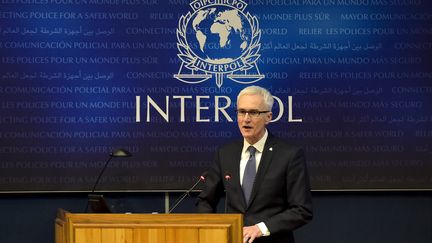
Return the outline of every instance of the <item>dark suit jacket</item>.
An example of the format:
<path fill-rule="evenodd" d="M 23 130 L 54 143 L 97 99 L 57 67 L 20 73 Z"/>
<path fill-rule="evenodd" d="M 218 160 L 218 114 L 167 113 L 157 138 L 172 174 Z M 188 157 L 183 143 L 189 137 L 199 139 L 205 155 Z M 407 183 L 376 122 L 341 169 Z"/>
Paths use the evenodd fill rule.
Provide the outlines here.
<path fill-rule="evenodd" d="M 215 212 L 220 197 L 227 193 L 227 213 L 240 213 L 244 215 L 244 226 L 250 226 L 264 221 L 270 232 L 270 236 L 258 238 L 255 242 L 289 243 L 294 242 L 292 231 L 297 228 L 309 222 L 312 218 L 312 206 L 309 180 L 303 151 L 297 147 L 289 145 L 269 133 L 263 152 L 248 205 L 245 201 L 239 179 L 239 166 L 243 144 L 243 139 L 221 147 L 216 154 L 214 165 L 208 170 L 202 193 L 199 194 L 197 202 L 198 212 L 207 213 Z M 224 176 L 228 172 L 232 178 L 228 181 L 224 180 Z"/>

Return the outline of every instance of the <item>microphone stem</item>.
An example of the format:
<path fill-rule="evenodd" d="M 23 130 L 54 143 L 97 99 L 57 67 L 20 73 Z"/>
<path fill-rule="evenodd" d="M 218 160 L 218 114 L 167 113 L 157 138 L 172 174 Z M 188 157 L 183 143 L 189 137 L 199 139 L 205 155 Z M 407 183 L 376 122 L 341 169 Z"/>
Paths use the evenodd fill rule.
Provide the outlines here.
<path fill-rule="evenodd" d="M 228 201 L 228 193 L 226 187 L 225 188 L 225 198 L 224 213 L 227 213 Z M 228 184 L 231 178 L 231 175 L 230 174 L 226 172 L 224 178 L 227 184 Z"/>
<path fill-rule="evenodd" d="M 172 208 L 167 212 L 170 213 L 182 202 L 182 200 L 188 195 L 189 195 L 190 192 L 201 182 L 201 178 L 199 178 L 199 180 L 188 190 L 178 199 L 176 201 Z"/>
<path fill-rule="evenodd" d="M 225 215 L 227 212 L 227 208 L 228 198 L 228 194 L 226 190 L 225 191 L 225 202 L 224 211 Z"/>

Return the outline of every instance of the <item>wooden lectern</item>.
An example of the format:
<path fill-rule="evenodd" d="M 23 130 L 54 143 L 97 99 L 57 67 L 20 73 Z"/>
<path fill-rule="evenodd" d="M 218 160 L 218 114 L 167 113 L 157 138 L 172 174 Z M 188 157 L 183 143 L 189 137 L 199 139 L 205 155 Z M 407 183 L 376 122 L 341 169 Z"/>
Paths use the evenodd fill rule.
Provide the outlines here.
<path fill-rule="evenodd" d="M 59 208 L 55 224 L 55 242 L 58 243 L 238 243 L 242 242 L 242 232 L 243 220 L 242 215 L 238 214 L 77 214 L 71 213 Z"/>

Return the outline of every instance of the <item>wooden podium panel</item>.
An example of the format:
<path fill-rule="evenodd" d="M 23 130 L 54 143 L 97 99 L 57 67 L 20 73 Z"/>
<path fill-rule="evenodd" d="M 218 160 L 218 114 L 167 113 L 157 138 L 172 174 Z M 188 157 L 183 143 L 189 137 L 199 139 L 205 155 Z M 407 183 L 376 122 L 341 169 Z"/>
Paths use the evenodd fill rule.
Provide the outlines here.
<path fill-rule="evenodd" d="M 243 220 L 242 215 L 238 214 L 75 214 L 59 209 L 57 215 L 55 226 L 55 237 L 56 243 L 238 243 L 242 242 L 242 224 Z"/>

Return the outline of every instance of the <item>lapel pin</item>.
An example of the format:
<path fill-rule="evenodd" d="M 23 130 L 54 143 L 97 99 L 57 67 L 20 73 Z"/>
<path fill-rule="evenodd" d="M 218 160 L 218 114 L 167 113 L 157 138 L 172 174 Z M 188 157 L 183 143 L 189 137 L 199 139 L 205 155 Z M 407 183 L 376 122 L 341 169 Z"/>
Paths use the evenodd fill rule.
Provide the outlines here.
<path fill-rule="evenodd" d="M 271 147 L 270 146 L 269 151 L 273 151 L 273 148 Z"/>

